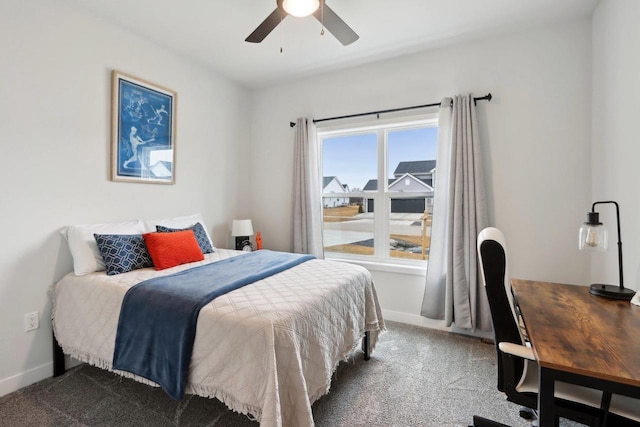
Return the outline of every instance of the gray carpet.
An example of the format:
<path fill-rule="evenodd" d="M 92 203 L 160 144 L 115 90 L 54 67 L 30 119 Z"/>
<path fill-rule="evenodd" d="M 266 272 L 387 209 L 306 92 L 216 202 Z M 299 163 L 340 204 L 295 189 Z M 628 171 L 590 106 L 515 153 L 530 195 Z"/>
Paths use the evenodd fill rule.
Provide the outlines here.
<path fill-rule="evenodd" d="M 477 339 L 388 321 L 388 332 L 383 335 L 370 361 L 365 362 L 360 352 L 354 354 L 350 360 L 340 364 L 333 379 L 330 393 L 313 404 L 314 419 L 318 427 L 350 426 L 421 426 L 428 427 L 467 426 L 475 413 L 515 427 L 528 426 L 527 422 L 518 417 L 518 406 L 506 401 L 496 389 L 495 351 L 493 345 Z M 0 398 L 0 426 L 240 426 L 257 427 L 258 423 L 229 410 L 219 401 L 190 395 L 178 403 L 170 399 L 162 391 L 87 365 L 80 365 L 59 378 L 50 378 Z"/>

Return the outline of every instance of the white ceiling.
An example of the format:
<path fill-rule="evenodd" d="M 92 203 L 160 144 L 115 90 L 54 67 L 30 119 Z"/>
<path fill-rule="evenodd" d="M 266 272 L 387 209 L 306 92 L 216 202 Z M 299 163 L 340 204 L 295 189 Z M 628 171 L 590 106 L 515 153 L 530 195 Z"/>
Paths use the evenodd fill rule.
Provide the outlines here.
<path fill-rule="evenodd" d="M 359 41 L 344 47 L 328 32 L 320 36 L 321 25 L 313 16 L 302 18 L 287 17 L 261 44 L 246 43 L 244 39 L 276 8 L 276 0 L 69 0 L 95 14 L 196 61 L 245 86 L 255 88 L 279 83 L 291 79 L 388 58 L 460 41 L 590 16 L 599 0 L 327 0 L 327 4 L 360 36 Z"/>

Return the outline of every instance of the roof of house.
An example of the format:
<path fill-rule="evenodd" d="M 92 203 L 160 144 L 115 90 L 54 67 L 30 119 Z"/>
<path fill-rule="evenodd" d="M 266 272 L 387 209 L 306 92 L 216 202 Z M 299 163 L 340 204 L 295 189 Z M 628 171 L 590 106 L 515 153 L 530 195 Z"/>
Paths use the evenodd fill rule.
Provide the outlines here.
<path fill-rule="evenodd" d="M 363 191 L 373 191 L 377 190 L 377 179 L 370 179 L 366 184 L 362 190 Z M 425 184 L 431 188 L 432 188 L 432 180 L 430 179 L 426 179 L 420 178 L 413 176 L 416 180 L 420 181 Z M 388 185 L 390 185 L 399 179 L 397 178 L 391 178 L 389 179 L 388 180 Z"/>
<path fill-rule="evenodd" d="M 335 178 L 336 182 L 337 180 L 339 184 L 342 188 L 342 184 L 340 184 L 340 182 L 337 177 L 333 176 L 326 176 L 322 177 L 322 188 L 326 188 Z"/>
<path fill-rule="evenodd" d="M 428 173 L 432 171 L 436 166 L 436 160 L 425 160 L 421 161 L 403 161 L 399 163 L 394 172 L 394 176 L 403 175 L 407 173 L 413 174 Z"/>
<path fill-rule="evenodd" d="M 366 184 L 363 189 L 362 191 L 372 191 L 377 190 L 377 179 L 370 179 Z M 388 179 L 388 184 L 390 184 L 396 180 L 395 178 L 390 178 L 392 179 Z"/>
<path fill-rule="evenodd" d="M 337 178 L 334 176 L 326 176 L 324 177 L 323 178 L 323 187 L 321 188 L 326 188 L 329 183 L 335 179 Z"/>
<path fill-rule="evenodd" d="M 390 191 L 393 186 L 395 186 L 406 179 L 412 179 L 424 187 L 426 191 L 433 191 L 433 187 L 431 185 L 431 179 L 422 179 L 408 173 L 407 173 L 391 181 L 388 186 Z M 401 188 L 400 191 L 404 191 Z"/>
<path fill-rule="evenodd" d="M 321 188 L 325 189 L 329 184 L 335 180 L 339 187 L 345 192 L 349 192 L 349 188 L 347 184 L 342 184 L 339 179 L 335 176 L 326 176 L 324 177 L 323 178 L 323 187 Z"/>

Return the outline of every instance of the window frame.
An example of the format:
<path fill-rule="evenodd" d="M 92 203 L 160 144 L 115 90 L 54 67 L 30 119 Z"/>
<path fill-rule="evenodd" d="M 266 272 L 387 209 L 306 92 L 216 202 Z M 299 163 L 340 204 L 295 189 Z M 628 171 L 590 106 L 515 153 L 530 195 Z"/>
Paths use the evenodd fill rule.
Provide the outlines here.
<path fill-rule="evenodd" d="M 358 120 L 344 121 L 336 125 L 317 125 L 316 133 L 318 150 L 318 158 L 320 162 L 319 176 L 319 182 L 322 182 L 323 169 L 323 145 L 325 139 L 337 137 L 377 133 L 377 175 L 378 185 L 376 191 L 346 192 L 343 196 L 350 198 L 355 197 L 373 199 L 375 208 L 373 225 L 374 255 L 360 255 L 325 251 L 326 258 L 356 263 L 375 270 L 424 275 L 429 260 L 417 260 L 392 257 L 389 252 L 390 228 L 390 211 L 392 199 L 410 199 L 423 197 L 428 198 L 430 192 L 413 192 L 389 191 L 389 185 L 387 177 L 388 166 L 388 137 L 390 132 L 408 130 L 429 127 L 438 127 L 438 113 L 433 113 L 414 115 L 401 115 L 389 118 L 372 120 Z M 335 193 L 324 193 L 320 192 L 321 206 L 325 197 L 335 197 Z M 324 219 L 322 225 L 322 232 L 324 240 Z"/>

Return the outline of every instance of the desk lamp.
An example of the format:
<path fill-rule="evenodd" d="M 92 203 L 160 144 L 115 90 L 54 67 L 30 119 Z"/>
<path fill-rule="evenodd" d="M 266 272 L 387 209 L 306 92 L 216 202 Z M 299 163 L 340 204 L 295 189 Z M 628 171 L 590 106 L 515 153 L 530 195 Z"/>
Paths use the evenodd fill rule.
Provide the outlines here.
<path fill-rule="evenodd" d="M 619 207 L 618 203 L 614 201 L 600 201 L 593 203 L 591 212 L 587 213 L 587 221 L 581 226 L 579 234 L 579 250 L 606 251 L 608 247 L 608 233 L 599 219 L 599 212 L 595 212 L 595 206 L 599 204 L 614 204 L 616 208 L 618 243 L 619 281 L 619 286 L 602 284 L 590 284 L 590 291 L 591 294 L 612 299 L 625 300 L 629 300 L 634 296 L 635 291 L 623 287 L 623 273 L 622 250 Z"/>

